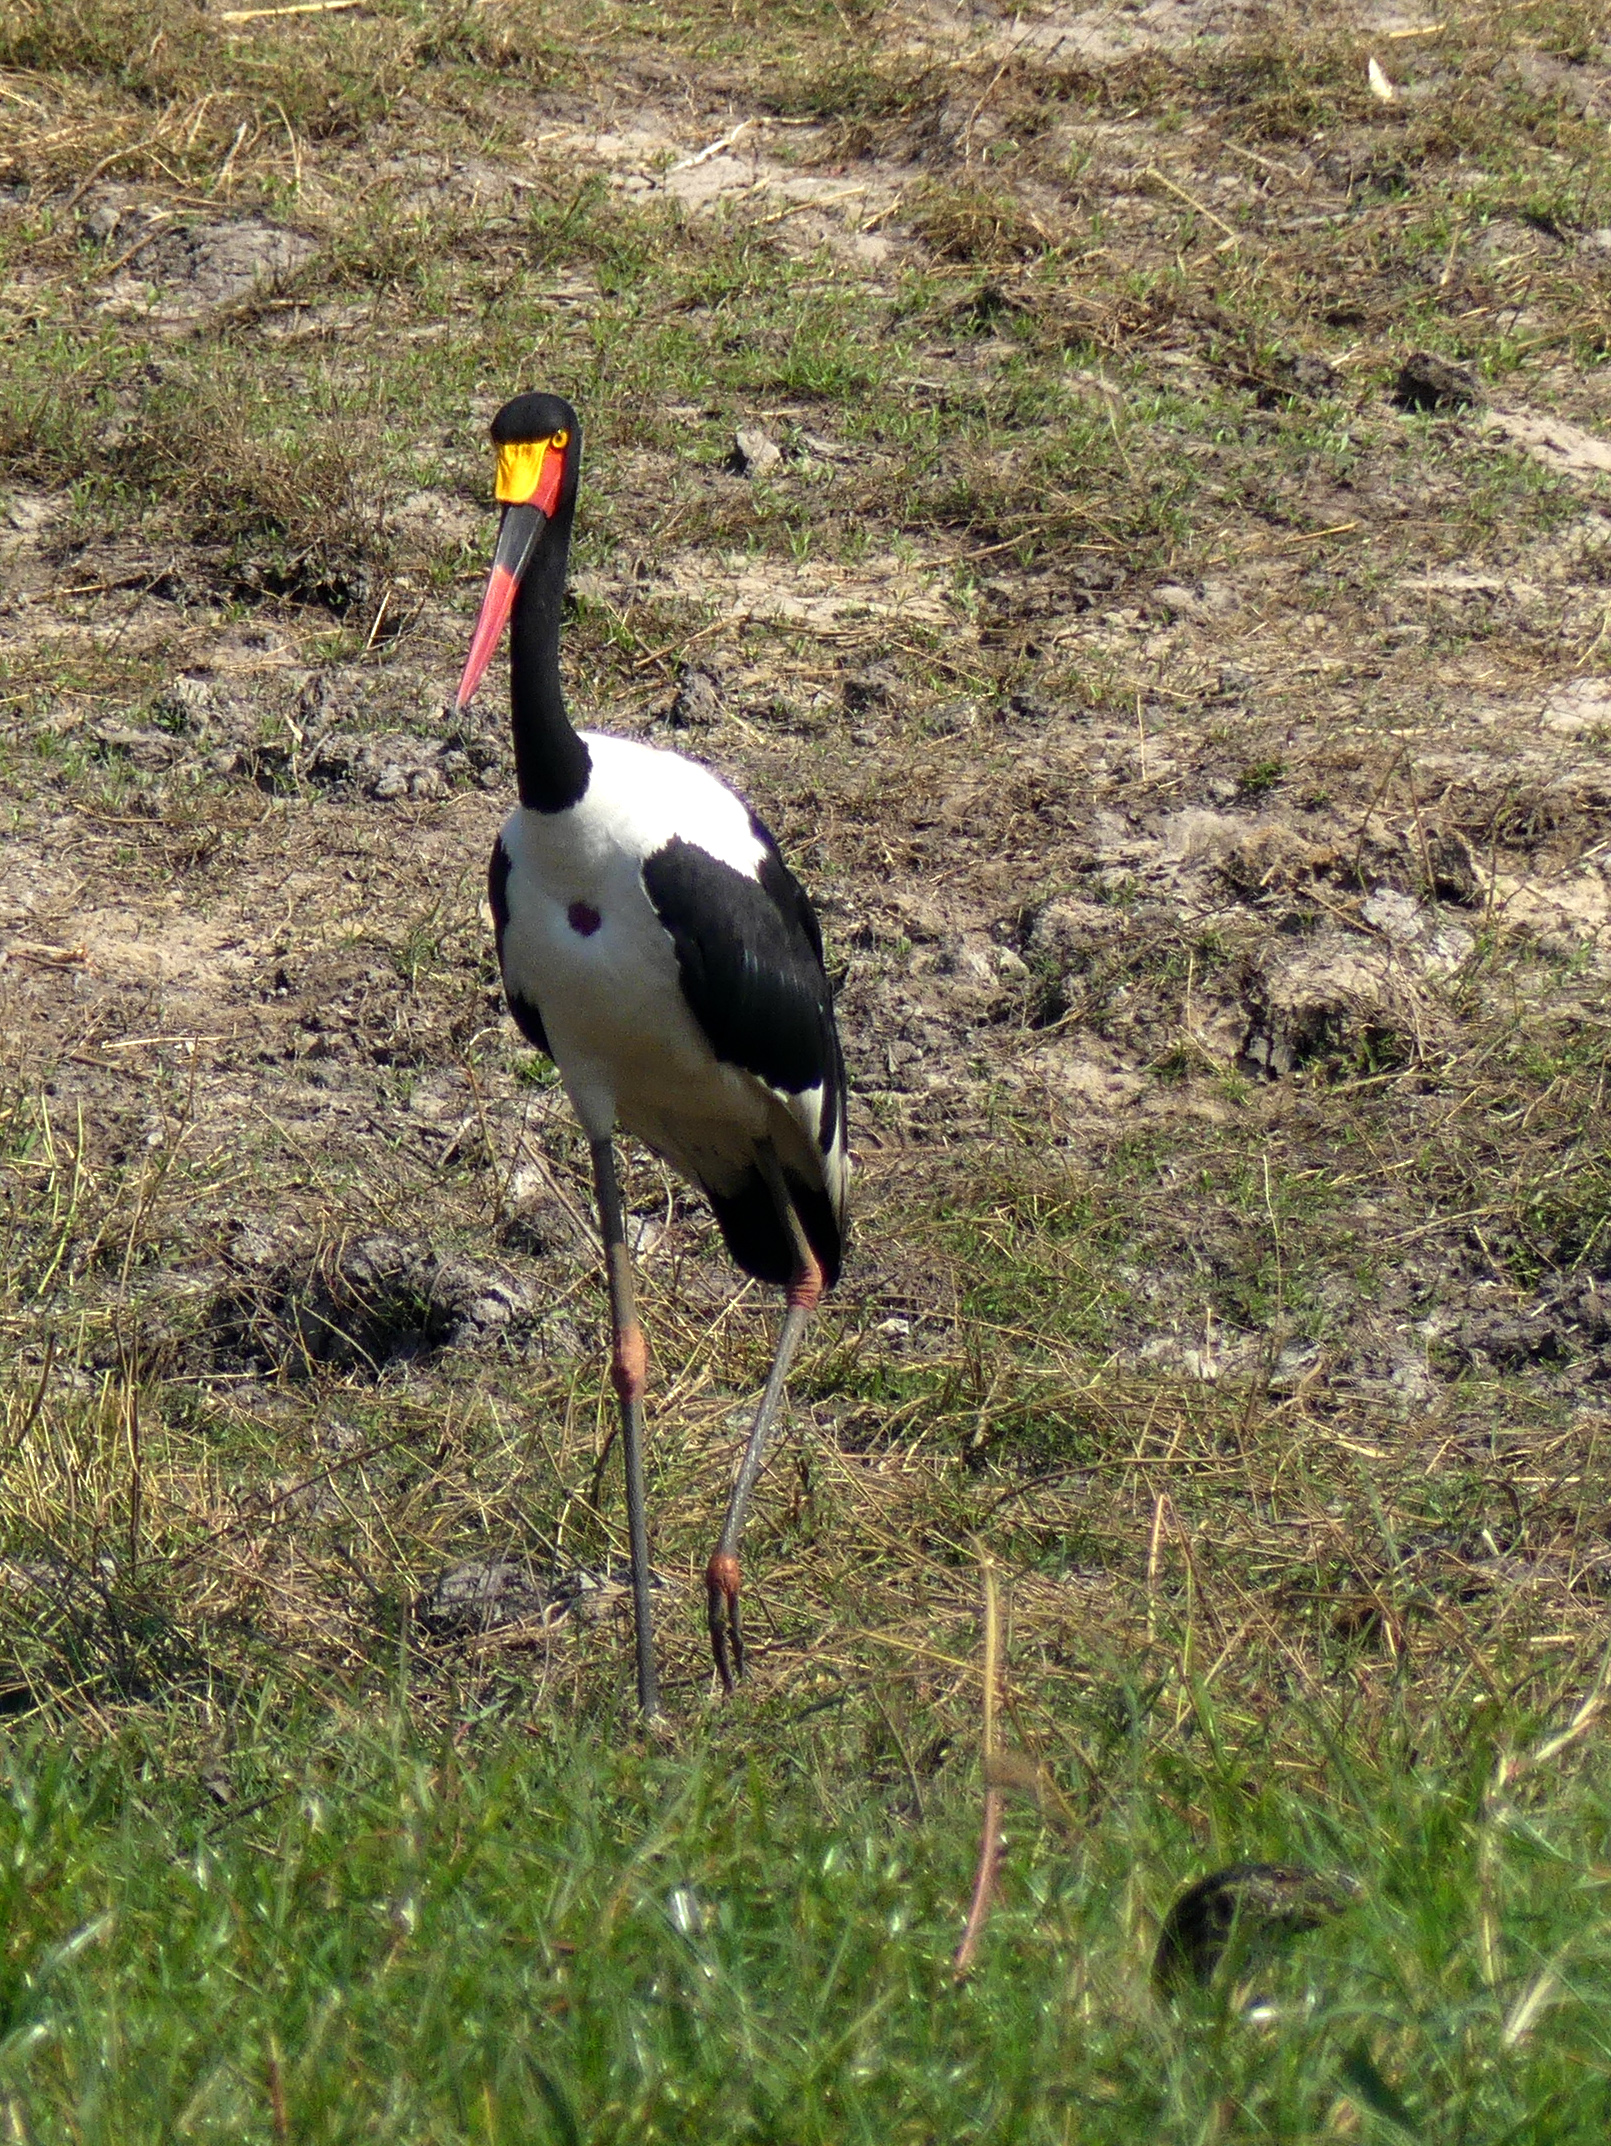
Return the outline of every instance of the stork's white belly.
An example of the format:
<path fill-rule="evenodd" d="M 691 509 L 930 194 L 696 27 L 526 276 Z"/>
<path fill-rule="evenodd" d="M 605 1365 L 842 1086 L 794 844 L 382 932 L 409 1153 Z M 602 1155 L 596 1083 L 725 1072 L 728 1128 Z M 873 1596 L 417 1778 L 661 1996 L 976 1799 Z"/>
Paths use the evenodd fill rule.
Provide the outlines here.
<path fill-rule="evenodd" d="M 578 1116 L 591 1138 L 603 1137 L 616 1125 L 641 1137 L 694 1177 L 722 1186 L 746 1165 L 776 1116 L 777 1100 L 753 1075 L 718 1061 L 683 998 L 673 942 L 652 907 L 642 881 L 642 862 L 676 834 L 690 834 L 737 869 L 752 870 L 761 848 L 739 800 L 708 772 L 683 759 L 624 740 L 588 736 L 594 775 L 580 804 L 556 815 L 516 810 L 501 831 L 510 862 L 502 962 L 506 987 L 538 1007 L 552 1054 Z"/>

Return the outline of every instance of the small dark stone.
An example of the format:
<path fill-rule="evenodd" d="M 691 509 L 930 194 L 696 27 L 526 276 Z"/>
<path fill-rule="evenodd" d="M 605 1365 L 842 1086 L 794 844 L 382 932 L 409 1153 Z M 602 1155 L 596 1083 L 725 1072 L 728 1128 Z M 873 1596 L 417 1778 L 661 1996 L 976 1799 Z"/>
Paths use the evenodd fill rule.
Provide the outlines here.
<path fill-rule="evenodd" d="M 675 728 L 709 728 L 721 718 L 723 702 L 718 680 L 712 671 L 685 663 L 679 673 L 676 692 L 668 713 L 668 719 Z"/>
<path fill-rule="evenodd" d="M 1392 399 L 1403 410 L 1426 412 L 1470 406 L 1481 401 L 1481 392 L 1474 376 L 1468 371 L 1426 352 L 1416 352 L 1406 359 L 1398 375 Z"/>
<path fill-rule="evenodd" d="M 1427 863 L 1431 876 L 1431 891 L 1438 900 L 1462 906 L 1472 902 L 1478 887 L 1478 876 L 1473 856 L 1465 840 L 1455 831 L 1429 833 L 1427 844 Z"/>
<path fill-rule="evenodd" d="M 1173 1997 L 1191 1986 L 1208 1987 L 1229 1955 L 1234 1963 L 1264 1952 L 1293 1936 L 1319 1927 L 1361 1896 L 1362 1887 L 1348 1874 L 1241 1861 L 1195 1881 L 1178 1896 L 1164 1922 L 1153 1963 L 1153 1984 L 1160 1997 Z"/>

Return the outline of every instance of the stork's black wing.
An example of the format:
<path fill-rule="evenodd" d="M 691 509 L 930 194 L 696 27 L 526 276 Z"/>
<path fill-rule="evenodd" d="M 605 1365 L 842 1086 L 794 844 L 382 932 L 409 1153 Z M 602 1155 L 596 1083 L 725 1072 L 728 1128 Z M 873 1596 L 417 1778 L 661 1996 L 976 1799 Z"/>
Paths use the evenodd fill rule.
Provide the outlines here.
<path fill-rule="evenodd" d="M 766 851 L 754 877 L 678 836 L 649 857 L 643 867 L 644 888 L 674 945 L 683 995 L 718 1059 L 749 1072 L 787 1099 L 818 1092 L 816 1134 L 824 1168 L 816 1184 L 804 1184 L 790 1171 L 791 1188 L 808 1237 L 832 1279 L 839 1270 L 843 1219 L 840 1193 L 845 1135 L 845 1076 L 818 923 L 809 899 L 783 861 L 766 829 L 754 822 Z M 789 1279 L 787 1241 L 757 1172 L 755 1185 L 725 1199 L 707 1186 L 733 1255 L 747 1270 L 772 1281 Z"/>
<path fill-rule="evenodd" d="M 684 996 L 719 1060 L 747 1070 L 777 1090 L 794 1096 L 829 1081 L 836 1059 L 831 993 L 822 963 L 820 933 L 804 892 L 775 855 L 765 858 L 762 879 L 743 873 L 678 836 L 646 859 L 642 875 L 648 896 L 674 944 Z"/>

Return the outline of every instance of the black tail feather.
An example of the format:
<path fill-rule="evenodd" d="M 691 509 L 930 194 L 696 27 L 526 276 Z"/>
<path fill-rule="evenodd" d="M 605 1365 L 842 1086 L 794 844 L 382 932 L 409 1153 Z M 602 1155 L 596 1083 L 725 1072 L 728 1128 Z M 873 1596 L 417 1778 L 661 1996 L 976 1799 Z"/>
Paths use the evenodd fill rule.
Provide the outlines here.
<path fill-rule="evenodd" d="M 790 1235 L 760 1168 L 751 1166 L 735 1189 L 722 1194 L 704 1186 L 731 1256 L 742 1269 L 760 1281 L 785 1288 L 794 1277 L 794 1261 Z M 839 1278 L 844 1248 L 840 1221 L 826 1192 L 785 1169 L 785 1179 L 807 1239 L 824 1271 L 825 1285 L 831 1288 Z"/>

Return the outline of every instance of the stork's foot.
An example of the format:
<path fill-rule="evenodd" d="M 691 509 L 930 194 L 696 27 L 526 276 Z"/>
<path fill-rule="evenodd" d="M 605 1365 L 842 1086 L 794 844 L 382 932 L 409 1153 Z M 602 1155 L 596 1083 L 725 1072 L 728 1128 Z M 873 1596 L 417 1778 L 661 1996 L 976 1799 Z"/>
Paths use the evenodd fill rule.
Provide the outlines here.
<path fill-rule="evenodd" d="M 741 1579 L 739 1561 L 734 1553 L 719 1550 L 710 1558 L 706 1576 L 709 1631 L 715 1665 L 725 1693 L 730 1695 L 744 1674 L 744 1654 L 739 1605 Z"/>

